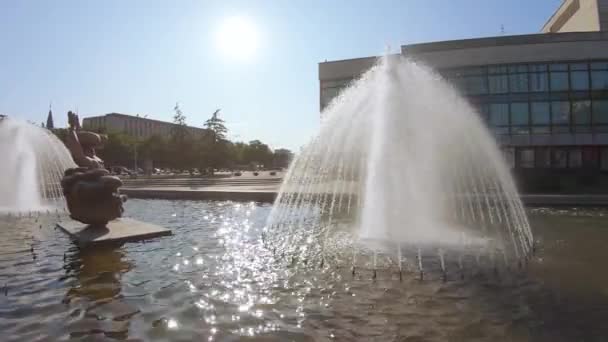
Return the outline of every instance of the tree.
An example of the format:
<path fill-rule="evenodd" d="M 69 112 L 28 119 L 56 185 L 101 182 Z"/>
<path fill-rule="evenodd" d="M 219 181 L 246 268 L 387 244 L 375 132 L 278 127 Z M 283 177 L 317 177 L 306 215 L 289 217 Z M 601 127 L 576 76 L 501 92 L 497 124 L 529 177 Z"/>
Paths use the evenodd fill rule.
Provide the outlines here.
<path fill-rule="evenodd" d="M 290 150 L 286 149 L 277 149 L 274 151 L 273 158 L 273 167 L 278 168 L 287 168 L 289 165 L 293 157 L 293 153 Z"/>
<path fill-rule="evenodd" d="M 244 161 L 248 163 L 262 164 L 264 167 L 268 167 L 272 164 L 273 154 L 271 150 L 268 145 L 264 144 L 259 140 L 251 140 L 246 150 Z"/>
<path fill-rule="evenodd" d="M 216 109 L 212 115 L 212 117 L 205 122 L 205 127 L 213 133 L 214 138 L 215 142 L 226 140 L 227 128 L 226 128 L 224 120 L 218 117 L 218 115 L 221 109 Z"/>
<path fill-rule="evenodd" d="M 49 110 L 46 123 L 46 128 L 50 130 L 54 129 L 54 123 L 52 113 L 52 111 L 49 107 Z"/>
<path fill-rule="evenodd" d="M 133 138 L 123 133 L 113 132 L 108 134 L 108 139 L 103 148 L 98 150 L 97 152 L 100 158 L 104 160 L 104 163 L 107 167 L 120 165 L 121 166 L 127 166 L 132 164 L 134 155 L 133 150 L 134 142 Z"/>
<path fill-rule="evenodd" d="M 201 142 L 201 160 L 205 162 L 206 166 L 210 168 L 211 174 L 216 169 L 227 167 L 231 167 L 233 163 L 230 161 L 231 144 L 233 144 L 226 139 L 227 129 L 224 120 L 218 117 L 220 109 L 217 109 L 205 123 L 205 127 L 207 128 L 209 135 L 204 136 Z"/>
<path fill-rule="evenodd" d="M 195 163 L 196 165 L 196 159 L 194 153 L 194 142 L 186 124 L 186 117 L 181 110 L 177 102 L 174 108 L 175 113 L 173 118 L 174 120 L 174 124 L 169 141 L 169 146 L 168 148 L 171 154 L 171 162 L 173 166 L 179 169 L 184 170 L 192 168 Z"/>
<path fill-rule="evenodd" d="M 139 152 L 142 158 L 144 159 L 152 160 L 154 167 L 166 167 L 169 163 L 169 158 L 170 154 L 167 150 L 168 145 L 166 141 L 159 135 L 154 134 L 142 142 L 141 143 L 139 148 Z"/>

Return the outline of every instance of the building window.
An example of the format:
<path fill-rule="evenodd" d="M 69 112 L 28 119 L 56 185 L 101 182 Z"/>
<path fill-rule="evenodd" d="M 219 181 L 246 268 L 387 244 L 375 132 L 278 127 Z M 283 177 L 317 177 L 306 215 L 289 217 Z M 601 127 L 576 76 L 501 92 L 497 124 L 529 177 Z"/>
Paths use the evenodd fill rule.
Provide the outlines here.
<path fill-rule="evenodd" d="M 517 134 L 529 134 L 529 110 L 527 102 L 521 102 L 517 103 L 511 103 L 511 119 L 512 133 Z"/>
<path fill-rule="evenodd" d="M 553 168 L 566 168 L 567 166 L 568 154 L 567 156 L 568 151 L 567 149 L 559 148 L 553 148 L 551 151 L 551 164 Z"/>
<path fill-rule="evenodd" d="M 466 94 L 475 95 L 487 94 L 488 92 L 487 85 L 485 79 L 485 77 L 481 76 L 467 76 L 462 78 L 461 83 L 462 81 L 461 88 Z"/>
<path fill-rule="evenodd" d="M 528 92 L 528 69 L 527 65 L 512 65 L 508 67 L 510 75 L 509 76 L 509 84 L 510 92 L 515 93 Z"/>
<path fill-rule="evenodd" d="M 486 104 L 481 104 L 477 105 L 477 110 L 483 122 L 487 124 L 489 121 L 489 106 Z"/>
<path fill-rule="evenodd" d="M 489 74 L 488 78 L 489 92 L 492 94 L 498 94 L 507 93 L 509 89 L 508 84 L 508 72 L 506 66 L 492 66 L 488 68 L 488 74 Z"/>
<path fill-rule="evenodd" d="M 549 66 L 550 72 L 550 87 L 551 91 L 566 91 L 569 89 L 568 72 L 568 64 L 552 64 Z"/>
<path fill-rule="evenodd" d="M 523 148 L 517 150 L 518 156 L 518 166 L 521 168 L 534 168 L 535 162 L 535 153 L 534 149 L 530 148 Z"/>
<path fill-rule="evenodd" d="M 593 90 L 599 90 L 608 89 L 608 62 L 598 62 L 596 63 L 591 63 L 591 82 Z"/>
<path fill-rule="evenodd" d="M 548 85 L 548 81 L 547 64 L 533 64 L 529 66 L 530 73 L 529 76 L 529 87 L 531 92 L 547 92 L 549 88 Z"/>
<path fill-rule="evenodd" d="M 493 94 L 497 94 L 506 93 L 508 92 L 508 80 L 507 75 L 491 75 L 488 77 L 489 85 L 489 92 Z"/>
<path fill-rule="evenodd" d="M 587 146 L 582 148 L 582 166 L 585 168 L 597 168 L 599 163 L 599 151 L 597 147 L 596 147 Z"/>
<path fill-rule="evenodd" d="M 572 119 L 574 127 L 574 132 L 589 132 L 591 127 L 591 103 L 588 99 L 584 101 L 576 101 L 572 102 Z"/>
<path fill-rule="evenodd" d="M 570 114 L 570 102 L 566 101 L 552 101 L 551 104 L 551 114 L 552 132 L 569 132 Z"/>
<path fill-rule="evenodd" d="M 549 133 L 550 117 L 550 108 L 548 102 L 531 102 L 531 121 L 533 126 L 531 131 L 534 133 Z"/>
<path fill-rule="evenodd" d="M 578 63 L 574 64 L 570 64 L 570 73 L 571 89 L 580 91 L 589 90 L 589 78 L 588 67 L 586 63 Z"/>
<path fill-rule="evenodd" d="M 515 161 L 514 148 L 504 148 L 503 151 L 503 155 L 504 157 L 508 167 L 510 168 L 514 168 L 515 164 Z"/>
<path fill-rule="evenodd" d="M 602 147 L 600 150 L 600 169 L 605 171 L 608 170 L 608 147 Z"/>
<path fill-rule="evenodd" d="M 604 132 L 608 131 L 608 100 L 593 100 L 592 104 L 592 108 L 593 126 L 595 131 Z"/>
<path fill-rule="evenodd" d="M 540 148 L 536 148 L 535 155 L 535 166 L 538 168 L 550 168 L 551 166 L 551 160 L 550 149 L 547 147 L 538 147 Z"/>
<path fill-rule="evenodd" d="M 509 105 L 505 103 L 501 104 L 490 104 L 489 108 L 490 110 L 490 124 L 494 129 L 497 134 L 509 134 L 509 127 L 508 129 L 509 122 Z"/>
<path fill-rule="evenodd" d="M 568 165 L 569 168 L 581 168 L 582 166 L 582 156 L 581 149 L 579 148 L 573 148 L 569 150 Z"/>
<path fill-rule="evenodd" d="M 324 108 L 331 103 L 332 100 L 337 96 L 339 92 L 339 88 L 324 88 L 322 91 L 321 100 L 322 104 L 322 108 Z"/>

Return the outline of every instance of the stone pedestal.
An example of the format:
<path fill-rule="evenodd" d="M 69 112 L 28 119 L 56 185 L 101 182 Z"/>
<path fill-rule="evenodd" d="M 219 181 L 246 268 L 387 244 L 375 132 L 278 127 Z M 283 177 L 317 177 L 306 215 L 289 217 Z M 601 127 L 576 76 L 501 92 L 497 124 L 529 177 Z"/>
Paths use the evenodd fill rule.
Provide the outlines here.
<path fill-rule="evenodd" d="M 109 222 L 104 226 L 93 226 L 72 220 L 58 222 L 57 226 L 66 233 L 80 245 L 91 245 L 107 243 L 114 243 L 118 244 L 129 241 L 133 241 L 153 238 L 172 234 L 170 230 L 162 227 L 128 218 L 119 218 Z"/>

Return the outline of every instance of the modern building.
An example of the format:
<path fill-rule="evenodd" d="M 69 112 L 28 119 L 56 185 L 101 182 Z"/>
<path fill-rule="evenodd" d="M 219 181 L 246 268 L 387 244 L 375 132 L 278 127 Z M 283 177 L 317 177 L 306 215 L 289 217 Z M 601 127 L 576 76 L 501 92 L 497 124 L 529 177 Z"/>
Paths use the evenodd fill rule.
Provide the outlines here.
<path fill-rule="evenodd" d="M 83 128 L 96 131 L 102 130 L 106 132 L 121 132 L 142 140 L 154 135 L 158 135 L 162 137 L 166 137 L 170 135 L 172 131 L 177 125 L 172 123 L 151 119 L 144 117 L 115 113 L 111 113 L 100 116 L 83 118 Z M 204 135 L 207 130 L 202 128 L 187 126 L 187 130 L 195 137 L 200 137 Z"/>
<path fill-rule="evenodd" d="M 401 54 L 431 66 L 457 87 L 476 108 L 494 134 L 504 152 L 522 191 L 527 192 L 608 192 L 608 30 L 608 4 L 608 0 L 565 0 L 543 28 L 546 33 L 512 36 L 505 36 L 405 45 L 401 47 Z M 319 63 L 320 105 L 322 110 L 342 90 L 377 61 L 377 56 Z"/>
<path fill-rule="evenodd" d="M 542 33 L 576 32 L 599 31 L 608 30 L 608 0 L 564 0 L 560 6 L 543 26 Z"/>

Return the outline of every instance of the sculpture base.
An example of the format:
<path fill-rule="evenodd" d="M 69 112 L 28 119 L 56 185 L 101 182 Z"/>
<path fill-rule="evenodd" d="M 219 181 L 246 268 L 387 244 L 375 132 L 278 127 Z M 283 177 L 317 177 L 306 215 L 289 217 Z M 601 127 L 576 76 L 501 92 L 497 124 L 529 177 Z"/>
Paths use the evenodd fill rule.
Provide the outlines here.
<path fill-rule="evenodd" d="M 104 226 L 95 226 L 89 225 L 73 220 L 62 221 L 57 223 L 57 226 L 66 233 L 81 246 L 84 245 L 113 243 L 118 244 L 126 242 L 153 238 L 172 234 L 171 230 L 155 225 L 128 218 L 120 218 L 109 222 Z"/>

